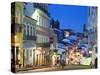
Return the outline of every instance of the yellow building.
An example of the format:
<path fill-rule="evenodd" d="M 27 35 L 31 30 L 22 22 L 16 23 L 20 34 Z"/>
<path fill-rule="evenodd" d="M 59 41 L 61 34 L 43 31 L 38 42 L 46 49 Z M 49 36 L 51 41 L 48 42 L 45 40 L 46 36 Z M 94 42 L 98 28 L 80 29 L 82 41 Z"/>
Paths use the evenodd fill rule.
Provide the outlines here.
<path fill-rule="evenodd" d="M 11 62 L 12 72 L 16 72 L 18 69 L 22 68 L 23 64 L 22 66 L 23 62 L 23 50 L 22 49 L 23 45 L 23 41 L 22 43 L 23 39 L 22 31 L 23 17 L 23 3 L 19 2 L 13 2 L 11 5 L 11 56 L 12 54 L 11 58 Z"/>

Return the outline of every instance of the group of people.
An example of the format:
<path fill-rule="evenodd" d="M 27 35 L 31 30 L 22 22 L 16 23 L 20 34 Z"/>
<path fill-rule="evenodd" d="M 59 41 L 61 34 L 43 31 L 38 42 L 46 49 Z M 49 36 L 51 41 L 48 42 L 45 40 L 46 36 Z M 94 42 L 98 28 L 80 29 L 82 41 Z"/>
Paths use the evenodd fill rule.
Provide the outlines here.
<path fill-rule="evenodd" d="M 62 66 L 63 67 L 67 64 L 80 64 L 81 60 L 83 56 L 82 49 L 80 47 L 79 49 L 77 45 L 72 46 L 74 47 L 69 48 L 68 52 L 64 53 L 63 52 L 60 58 L 59 59 L 58 55 L 53 55 L 53 59 L 52 62 L 53 64 L 51 65 L 56 66 Z"/>
<path fill-rule="evenodd" d="M 66 62 L 65 61 L 62 57 L 60 58 L 56 55 L 54 55 L 53 58 L 52 65 L 55 67 L 60 68 L 60 67 L 64 68 Z"/>

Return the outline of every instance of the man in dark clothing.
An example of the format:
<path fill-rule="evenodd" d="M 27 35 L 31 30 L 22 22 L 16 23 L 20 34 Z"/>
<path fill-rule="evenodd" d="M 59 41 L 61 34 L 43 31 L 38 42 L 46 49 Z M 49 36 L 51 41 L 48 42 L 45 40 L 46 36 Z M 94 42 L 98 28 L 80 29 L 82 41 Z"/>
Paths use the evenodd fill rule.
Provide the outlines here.
<path fill-rule="evenodd" d="M 96 56 L 95 63 L 95 68 L 97 68 L 98 64 L 98 62 L 96 61 L 98 61 Z"/>

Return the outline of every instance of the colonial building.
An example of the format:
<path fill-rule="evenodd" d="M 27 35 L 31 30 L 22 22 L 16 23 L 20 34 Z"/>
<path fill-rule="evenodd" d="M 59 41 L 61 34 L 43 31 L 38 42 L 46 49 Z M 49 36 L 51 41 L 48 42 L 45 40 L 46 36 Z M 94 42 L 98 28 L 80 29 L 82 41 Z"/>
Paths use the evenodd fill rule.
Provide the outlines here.
<path fill-rule="evenodd" d="M 50 28 L 50 61 L 53 61 L 51 63 L 54 67 L 56 63 L 55 61 L 57 61 L 57 56 L 58 58 L 57 51 L 57 34 L 52 30 L 54 29 Z"/>
<path fill-rule="evenodd" d="M 19 70 L 17 69 L 20 69 L 23 65 L 22 66 L 23 62 L 23 35 L 22 31 L 23 19 L 23 3 L 19 2 L 15 3 L 15 2 L 11 4 L 11 64 L 12 70 L 10 71 L 15 72 Z"/>
<path fill-rule="evenodd" d="M 24 18 L 24 29 L 26 25 L 27 26 L 26 29 L 26 31 L 25 31 L 27 35 L 28 36 L 24 35 L 25 36 L 24 39 L 23 51 L 26 51 L 26 52 L 29 51 L 29 53 L 26 53 L 24 52 L 23 54 L 25 57 L 25 54 L 29 55 L 27 56 L 27 63 L 26 60 L 23 58 L 25 61 L 24 62 L 24 66 L 25 64 L 25 63 L 27 64 L 32 64 L 33 60 L 32 62 L 31 59 L 34 60 L 35 60 L 35 65 L 37 66 L 46 65 L 50 64 L 50 53 L 49 55 L 50 51 L 49 36 L 49 31 L 50 33 L 49 26 L 49 20 L 50 16 L 49 18 L 48 8 L 48 4 L 31 3 L 30 3 L 26 3 L 25 1 L 24 6 L 24 12 L 23 12 L 25 16 L 28 16 Z M 36 20 L 37 22 L 36 21 L 36 26 L 34 30 L 36 34 L 36 40 L 33 39 L 35 38 L 31 38 L 34 36 L 30 36 L 32 29 L 33 28 L 28 26 L 32 26 L 33 22 L 35 24 L 34 20 Z M 35 54 L 35 59 L 32 59 L 34 54 L 34 51 L 32 57 L 30 58 L 29 56 L 30 52 L 35 46 L 35 45 L 32 44 L 35 43 L 33 42 L 36 41 L 36 47 Z M 29 48 L 25 48 L 29 46 L 30 46 L 31 46 L 31 49 Z M 32 45 L 33 45 L 33 48 L 32 47 Z M 33 20 L 31 20 L 32 18 Z M 29 58 L 29 61 L 28 59 Z"/>
<path fill-rule="evenodd" d="M 91 52 L 92 50 L 92 64 L 94 64 L 94 62 L 97 50 L 97 7 L 89 7 L 89 10 L 88 15 L 89 13 L 88 22 L 88 27 L 87 25 L 88 33 L 88 43 L 90 50 Z"/>
<path fill-rule="evenodd" d="M 36 65 L 40 66 L 43 65 L 49 65 L 50 63 L 50 45 L 49 40 L 50 34 L 49 36 L 50 31 L 49 26 L 50 28 L 49 23 L 49 19 L 50 19 L 48 11 L 48 4 L 44 4 L 34 3 L 33 6 L 35 8 L 34 13 L 30 16 L 34 19 L 37 20 L 36 29 L 36 34 L 37 38 L 36 45 L 36 53 L 35 51 L 36 55 L 36 59 L 35 62 L 36 60 Z"/>
<path fill-rule="evenodd" d="M 35 59 L 36 55 L 35 57 L 36 43 L 36 20 L 33 19 L 33 18 L 26 16 L 24 16 L 24 20 L 23 31 L 23 66 L 27 68 L 28 67 L 34 67 L 36 63 L 35 64 Z"/>
<path fill-rule="evenodd" d="M 50 39 L 49 37 L 50 41 L 49 39 L 50 44 L 52 44 L 50 47 L 51 50 L 53 50 L 57 49 L 57 42 L 58 38 L 57 40 L 57 34 L 52 30 L 54 29 L 50 28 Z"/>

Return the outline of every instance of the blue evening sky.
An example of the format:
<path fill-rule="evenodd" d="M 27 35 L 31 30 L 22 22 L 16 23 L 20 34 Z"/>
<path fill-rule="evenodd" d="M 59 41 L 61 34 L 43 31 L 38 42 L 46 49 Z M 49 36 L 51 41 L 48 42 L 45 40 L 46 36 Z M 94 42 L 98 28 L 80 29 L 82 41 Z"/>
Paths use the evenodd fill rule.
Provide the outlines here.
<path fill-rule="evenodd" d="M 66 5 L 52 4 L 49 5 L 49 10 L 50 16 L 56 20 L 58 19 L 60 22 L 60 28 L 63 29 L 69 29 L 67 28 L 72 29 L 79 32 L 83 32 L 83 24 L 87 24 L 88 18 L 88 6 L 80 6 Z"/>

